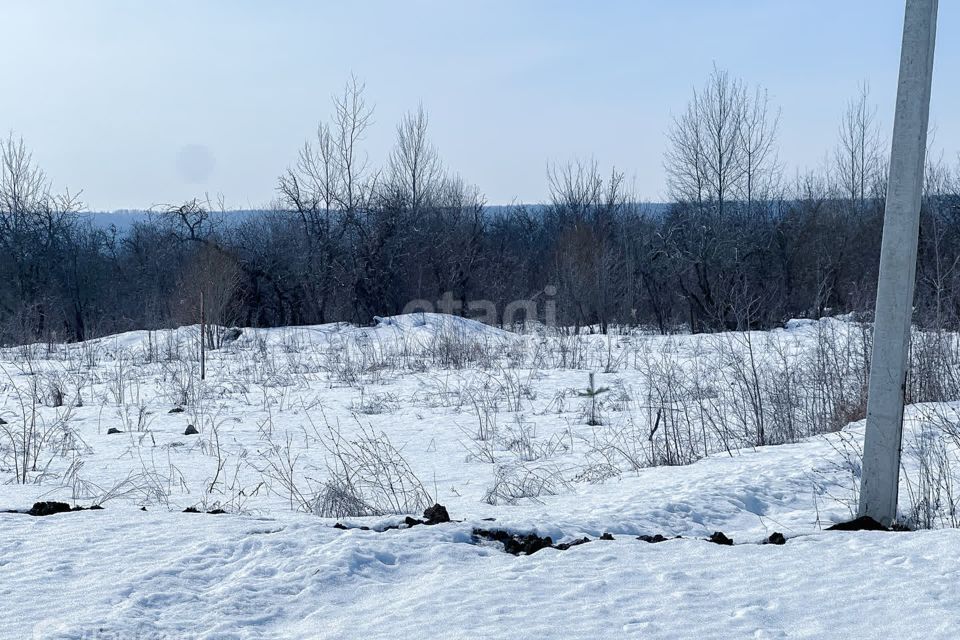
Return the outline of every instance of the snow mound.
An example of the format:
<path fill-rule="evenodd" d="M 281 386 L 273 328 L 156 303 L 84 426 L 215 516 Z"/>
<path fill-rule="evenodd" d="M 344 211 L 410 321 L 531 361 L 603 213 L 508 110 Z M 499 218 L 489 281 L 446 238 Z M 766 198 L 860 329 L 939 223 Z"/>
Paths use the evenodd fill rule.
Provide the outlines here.
<path fill-rule="evenodd" d="M 401 332 L 409 332 L 428 333 L 436 335 L 453 334 L 475 337 L 486 337 L 498 339 L 507 338 L 515 334 L 467 318 L 445 314 L 424 312 L 383 317 L 374 315 L 375 329 L 389 329 Z"/>
<path fill-rule="evenodd" d="M 419 341 L 441 338 L 500 341 L 516 338 L 516 334 L 466 318 L 438 313 L 415 313 L 392 316 L 374 316 L 374 326 L 363 327 L 341 322 L 313 325 L 267 328 L 241 328 L 236 344 L 248 347 L 259 342 L 267 346 L 315 345 L 326 346 L 347 339 L 370 340 L 415 338 Z M 173 329 L 141 330 L 120 333 L 89 340 L 81 344 L 115 354 L 126 353 L 178 353 L 194 348 L 199 337 L 199 325 L 189 325 Z"/>
<path fill-rule="evenodd" d="M 807 327 L 815 326 L 819 321 L 812 319 L 790 319 L 784 325 L 787 330 L 793 330 L 802 328 Z"/>

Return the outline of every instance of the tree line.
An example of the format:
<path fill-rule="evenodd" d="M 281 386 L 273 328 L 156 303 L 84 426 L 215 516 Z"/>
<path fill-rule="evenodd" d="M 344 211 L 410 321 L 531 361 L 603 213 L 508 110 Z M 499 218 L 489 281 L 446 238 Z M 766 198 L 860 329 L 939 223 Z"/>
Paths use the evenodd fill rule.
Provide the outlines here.
<path fill-rule="evenodd" d="M 278 178 L 276 198 L 262 214 L 231 222 L 222 205 L 202 198 L 159 208 L 124 232 L 91 224 L 75 194 L 56 191 L 23 142 L 12 134 L 0 141 L 0 344 L 48 340 L 80 340 L 116 332 L 196 323 L 202 291 L 208 320 L 216 325 L 273 326 L 347 321 L 368 324 L 374 315 L 400 314 L 412 300 L 453 300 L 466 316 L 479 300 L 504 310 L 512 301 L 550 298 L 559 325 L 607 331 L 611 325 L 641 325 L 661 332 L 769 328 L 790 318 L 873 311 L 886 181 L 885 148 L 866 84 L 843 111 L 834 151 L 822 166 L 788 176 L 778 154 L 779 113 L 761 88 L 753 88 L 717 68 L 671 124 L 664 161 L 671 201 L 665 205 L 639 204 L 620 169 L 603 170 L 595 159 L 552 164 L 547 169 L 548 201 L 534 205 L 488 207 L 481 190 L 445 166 L 429 137 L 429 116 L 421 105 L 397 123 L 394 149 L 383 163 L 375 164 L 362 147 L 374 114 L 363 85 L 353 77 L 333 99 L 331 113 Z M 960 326 L 960 174 L 940 157 L 928 160 L 915 307 L 918 323 L 954 328 Z"/>

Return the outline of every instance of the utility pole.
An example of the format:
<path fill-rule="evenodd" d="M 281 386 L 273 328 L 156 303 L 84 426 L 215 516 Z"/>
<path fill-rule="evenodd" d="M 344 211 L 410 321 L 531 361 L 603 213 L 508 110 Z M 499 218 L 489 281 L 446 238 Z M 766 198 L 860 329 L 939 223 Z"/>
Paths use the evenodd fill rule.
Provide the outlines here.
<path fill-rule="evenodd" d="M 921 199 L 923 184 L 938 0 L 906 0 L 900 67 L 885 210 L 875 316 L 875 322 L 860 491 L 859 516 L 867 516 L 889 527 L 896 517 L 905 391 L 916 268 Z"/>

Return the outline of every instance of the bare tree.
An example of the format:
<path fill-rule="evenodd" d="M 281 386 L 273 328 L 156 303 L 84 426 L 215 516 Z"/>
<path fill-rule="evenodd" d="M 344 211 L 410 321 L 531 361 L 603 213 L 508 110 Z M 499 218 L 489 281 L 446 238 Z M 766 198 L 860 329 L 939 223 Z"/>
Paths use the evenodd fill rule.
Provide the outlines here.
<path fill-rule="evenodd" d="M 767 119 L 765 96 L 761 105 L 751 105 L 742 82 L 730 76 L 727 71 L 715 67 L 704 88 L 694 94 L 683 115 L 675 119 L 668 136 L 670 144 L 665 156 L 665 166 L 672 195 L 680 202 L 695 203 L 701 208 L 710 203 L 721 217 L 728 202 L 737 197 L 746 167 L 757 173 L 764 162 L 769 161 L 773 145 L 772 135 L 776 125 Z M 749 143 L 753 154 L 749 161 L 745 160 L 745 143 Z M 744 122 L 751 118 L 751 130 L 744 134 Z"/>
<path fill-rule="evenodd" d="M 731 328 L 756 325 L 765 321 L 756 311 L 760 300 L 770 299 L 777 284 L 775 279 L 763 276 L 770 268 L 770 263 L 762 259 L 773 247 L 770 231 L 731 214 L 756 211 L 755 204 L 762 200 L 765 211 L 779 178 L 776 143 L 779 112 L 771 113 L 767 93 L 758 87 L 750 96 L 743 82 L 715 66 L 704 87 L 696 90 L 683 115 L 674 120 L 665 157 L 665 166 L 672 194 L 679 204 L 664 226 L 664 250 L 671 254 L 679 289 L 689 306 L 689 324 L 694 331 L 700 326 Z"/>
<path fill-rule="evenodd" d="M 706 136 L 705 140 L 706 146 L 704 155 L 707 171 L 707 184 L 711 198 L 716 204 L 718 214 L 722 216 L 727 199 L 735 197 L 737 185 L 743 174 L 743 148 L 741 144 L 741 133 L 747 101 L 744 87 L 741 81 L 731 78 L 727 71 L 714 68 L 703 93 L 693 99 L 698 105 L 698 110 Z"/>
<path fill-rule="evenodd" d="M 547 168 L 547 177 L 550 201 L 556 212 L 565 219 L 569 218 L 580 222 L 589 215 L 602 200 L 604 185 L 604 180 L 599 170 L 598 163 L 593 159 L 587 161 L 579 160 L 562 164 L 550 163 Z"/>
<path fill-rule="evenodd" d="M 305 142 L 299 153 L 296 165 L 279 178 L 280 208 L 295 213 L 301 226 L 306 252 L 303 258 L 303 277 L 308 299 L 315 302 L 319 322 L 326 322 L 334 290 L 345 285 L 338 275 L 343 269 L 344 239 L 348 223 L 359 229 L 363 229 L 362 210 L 368 207 L 376 181 L 376 174 L 371 175 L 368 157 L 360 145 L 373 121 L 373 107 L 367 104 L 364 94 L 365 87 L 355 76 L 351 76 L 341 93 L 332 97 L 333 109 L 332 122 L 319 124 L 314 141 Z"/>
<path fill-rule="evenodd" d="M 938 331 L 946 327 L 948 317 L 955 326 L 959 307 L 957 294 L 960 283 L 960 240 L 957 233 L 955 205 L 958 188 L 956 177 L 940 156 L 936 157 L 928 151 L 926 155 L 923 198 L 922 199 L 917 278 L 917 307 L 926 312 L 928 323 Z"/>
<path fill-rule="evenodd" d="M 284 202 L 305 218 L 305 224 L 312 225 L 318 223 L 314 218 L 318 212 L 331 212 L 337 205 L 343 177 L 340 172 L 338 153 L 329 124 L 321 123 L 317 128 L 315 141 L 306 141 L 300 149 L 296 165 L 288 170 L 280 177 L 278 189 Z"/>
<path fill-rule="evenodd" d="M 706 134 L 701 121 L 696 98 L 687 105 L 683 114 L 675 119 L 668 135 L 669 143 L 664 162 L 670 194 L 675 201 L 695 205 L 701 211 L 708 196 L 706 152 L 705 143 Z"/>
<path fill-rule="evenodd" d="M 395 193 L 400 193 L 408 202 L 408 208 L 416 215 L 435 195 L 443 179 L 443 170 L 436 150 L 427 137 L 429 118 L 421 103 L 416 112 L 406 113 L 397 127 L 397 140 L 389 159 L 388 169 L 391 186 Z"/>
<path fill-rule="evenodd" d="M 587 162 L 579 160 L 561 165 L 548 165 L 548 174 L 552 216 L 555 220 L 559 234 L 554 261 L 561 297 L 573 310 L 573 317 L 577 326 L 597 324 L 602 332 L 606 333 L 612 317 L 615 303 L 623 297 L 627 282 L 616 274 L 623 268 L 624 254 L 615 234 L 616 224 L 630 200 L 624 184 L 624 176 L 614 168 L 605 180 L 594 159 Z"/>
<path fill-rule="evenodd" d="M 297 216 L 306 250 L 303 260 L 303 282 L 310 292 L 307 297 L 315 301 L 320 322 L 326 322 L 332 292 L 337 284 L 337 271 L 341 256 L 342 239 L 345 229 L 341 219 L 344 213 L 340 208 L 341 194 L 345 192 L 345 178 L 337 145 L 329 125 L 322 122 L 317 129 L 315 140 L 305 142 L 299 153 L 297 164 L 280 177 L 278 188 L 280 195 L 280 208 L 291 211 Z"/>
<path fill-rule="evenodd" d="M 6 296 L 0 296 L 0 317 L 14 318 L 18 325 L 16 331 L 28 334 L 20 337 L 43 337 L 49 329 L 48 316 L 50 309 L 47 299 L 52 297 L 50 273 L 60 264 L 60 250 L 66 242 L 76 214 L 82 207 L 77 195 L 66 191 L 62 194 L 55 194 L 50 182 L 43 170 L 36 165 L 22 138 L 15 138 L 11 132 L 5 139 L 0 139 L 0 254 L 0 276 L 6 271 L 6 278 L 14 283 L 14 291 L 8 291 Z M 82 326 L 76 329 L 82 334 Z"/>
<path fill-rule="evenodd" d="M 173 299 L 172 317 L 179 324 L 184 325 L 197 323 L 202 311 L 205 322 L 205 334 L 202 338 L 210 350 L 220 348 L 222 340 L 222 329 L 234 323 L 236 312 L 235 297 L 242 273 L 235 258 L 218 246 L 211 244 L 202 244 L 196 251 L 192 258 L 183 265 Z"/>
<path fill-rule="evenodd" d="M 377 177 L 369 174 L 369 157 L 360 148 L 360 143 L 365 139 L 367 132 L 373 121 L 374 106 L 368 104 L 364 96 L 365 85 L 352 75 L 345 86 L 342 94 L 334 97 L 334 113 L 332 139 L 339 175 L 339 189 L 336 195 L 340 206 L 350 214 L 360 208 L 372 192 Z"/>
<path fill-rule="evenodd" d="M 208 197 L 204 202 L 197 198 L 193 198 L 178 205 L 165 205 L 160 213 L 162 217 L 171 228 L 174 234 L 181 240 L 199 243 L 205 242 L 212 231 L 210 212 L 212 207 Z"/>
<path fill-rule="evenodd" d="M 844 196 L 862 211 L 865 207 L 867 199 L 871 197 L 870 189 L 877 185 L 882 166 L 879 127 L 876 121 L 876 107 L 870 105 L 869 98 L 870 91 L 868 83 L 862 83 L 858 95 L 848 103 L 839 128 L 839 141 L 834 153 L 834 161 L 839 187 Z"/>
<path fill-rule="evenodd" d="M 478 279 L 478 264 L 483 258 L 483 242 L 486 229 L 484 210 L 485 201 L 479 190 L 454 174 L 446 174 L 435 188 L 429 205 L 413 218 L 409 227 L 410 243 L 418 245 L 412 267 L 416 270 L 414 291 L 418 299 L 436 293 L 442 296 L 450 295 L 445 305 L 453 307 L 452 311 L 469 312 L 469 295 Z"/>
<path fill-rule="evenodd" d="M 364 96 L 365 85 L 352 75 L 345 85 L 342 94 L 332 95 L 333 111 L 332 122 L 319 124 L 314 141 L 306 141 L 299 151 L 297 163 L 280 177 L 278 187 L 283 203 L 295 209 L 304 219 L 305 226 L 317 225 L 317 217 L 337 209 L 350 213 L 355 212 L 370 196 L 376 177 L 370 173 L 369 158 L 360 146 L 373 122 L 373 106 L 368 104 Z"/>
<path fill-rule="evenodd" d="M 739 157 L 741 164 L 741 182 L 739 195 L 746 207 L 748 212 L 752 212 L 754 202 L 758 199 L 767 200 L 779 181 L 780 170 L 776 145 L 776 137 L 780 114 L 779 108 L 775 113 L 770 113 L 768 93 L 758 87 L 752 99 L 744 102 L 744 110 L 738 131 L 740 150 Z"/>

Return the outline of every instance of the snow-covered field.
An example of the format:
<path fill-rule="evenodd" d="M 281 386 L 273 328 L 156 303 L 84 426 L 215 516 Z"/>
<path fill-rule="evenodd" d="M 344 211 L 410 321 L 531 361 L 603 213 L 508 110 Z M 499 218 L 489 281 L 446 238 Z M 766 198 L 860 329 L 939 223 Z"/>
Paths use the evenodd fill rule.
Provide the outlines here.
<path fill-rule="evenodd" d="M 419 315 L 382 319 L 369 329 L 342 325 L 247 331 L 207 355 L 207 380 L 200 381 L 196 328 L 126 334 L 75 345 L 37 345 L 0 351 L 0 510 L 25 510 L 39 500 L 105 508 L 37 517 L 0 513 L 0 638 L 373 638 L 428 634 L 440 638 L 604 638 L 955 637 L 960 620 L 960 533 L 954 529 L 896 533 L 823 531 L 830 524 L 852 517 L 863 422 L 836 429 L 862 405 L 864 331 L 850 321 L 793 322 L 776 332 L 698 336 L 512 334 L 448 316 Z M 931 403 L 908 408 L 901 496 L 904 520 L 949 526 L 955 506 L 948 474 L 955 457 L 953 407 Z M 471 534 L 475 528 L 530 532 L 562 542 L 589 536 L 590 544 L 517 556 Z M 454 523 L 385 529 L 435 502 L 447 506 Z M 734 547 L 704 541 L 717 530 L 734 539 Z M 653 544 L 636 539 L 641 533 L 683 537 Z M 761 543 L 776 530 L 789 539 L 783 546 Z"/>

